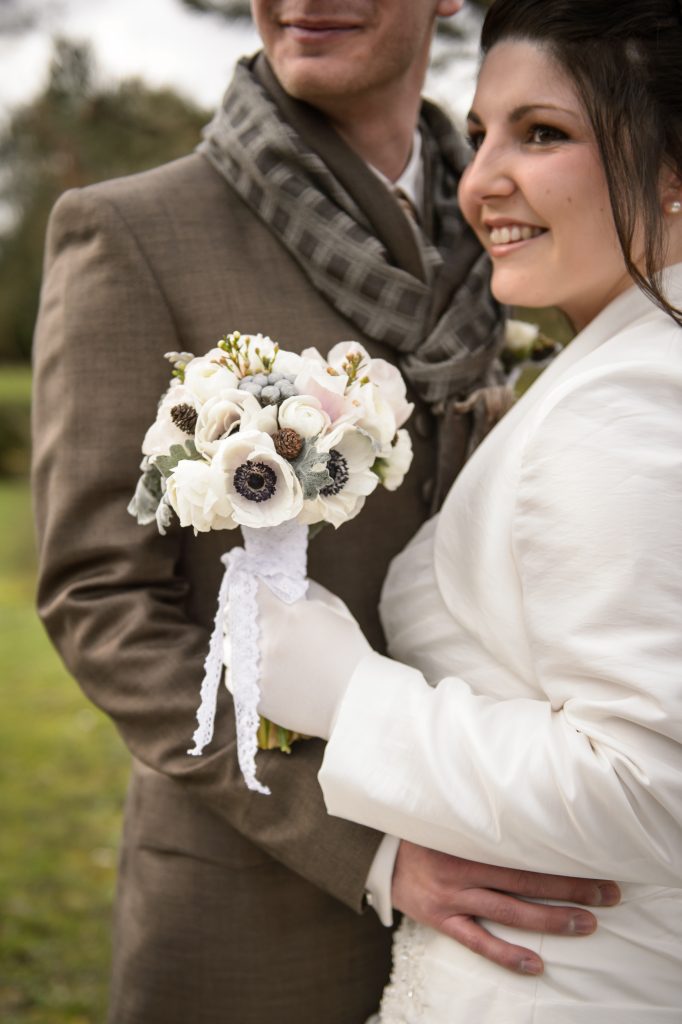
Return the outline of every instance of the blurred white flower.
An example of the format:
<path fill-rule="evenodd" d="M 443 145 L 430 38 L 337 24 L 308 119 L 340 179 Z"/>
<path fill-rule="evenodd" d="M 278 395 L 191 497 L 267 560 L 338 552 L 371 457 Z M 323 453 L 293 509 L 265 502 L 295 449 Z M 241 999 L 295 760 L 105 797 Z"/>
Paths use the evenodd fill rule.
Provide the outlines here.
<path fill-rule="evenodd" d="M 507 319 L 505 329 L 505 347 L 515 353 L 522 354 L 529 352 L 534 342 L 537 338 L 539 334 L 539 326 L 528 322 L 512 319 Z"/>

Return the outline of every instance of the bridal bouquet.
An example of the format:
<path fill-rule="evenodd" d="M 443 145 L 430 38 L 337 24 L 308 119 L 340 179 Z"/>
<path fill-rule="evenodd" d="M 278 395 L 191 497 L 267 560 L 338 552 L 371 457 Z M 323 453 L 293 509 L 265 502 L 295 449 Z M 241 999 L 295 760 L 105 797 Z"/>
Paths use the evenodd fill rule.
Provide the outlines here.
<path fill-rule="evenodd" d="M 254 773 L 257 746 L 285 749 L 295 737 L 258 717 L 259 645 L 257 590 L 260 579 L 283 600 L 292 602 L 305 595 L 308 529 L 330 524 L 337 528 L 357 515 L 378 483 L 393 491 L 401 484 L 412 460 L 411 440 L 403 425 L 412 411 L 400 371 L 382 359 L 374 359 L 355 341 L 335 345 L 325 358 L 313 347 L 298 354 L 282 350 L 269 337 L 233 332 L 202 357 L 186 353 L 167 353 L 173 375 L 142 445 L 141 475 L 128 510 L 142 526 L 154 522 L 163 535 L 174 519 L 197 532 L 241 528 L 245 545 L 222 556 L 225 569 L 204 676 L 192 754 L 199 756 L 212 737 L 218 689 L 224 667 L 228 671 L 235 707 L 240 768 L 249 788 L 268 793 Z"/>

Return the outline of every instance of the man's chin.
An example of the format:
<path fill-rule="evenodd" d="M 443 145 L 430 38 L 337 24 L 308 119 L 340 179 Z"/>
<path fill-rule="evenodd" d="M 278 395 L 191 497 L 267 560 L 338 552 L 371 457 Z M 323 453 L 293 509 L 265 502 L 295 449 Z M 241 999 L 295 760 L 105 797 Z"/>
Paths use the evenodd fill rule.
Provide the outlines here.
<path fill-rule="evenodd" d="M 357 91 L 359 80 L 363 77 L 362 70 L 366 55 L 360 52 L 358 47 L 336 47 L 339 52 L 333 53 L 328 52 L 297 54 L 268 54 L 269 61 L 278 80 L 287 93 L 294 98 L 314 104 L 318 98 L 324 98 L 336 106 L 347 98 L 352 101 L 352 97 Z"/>

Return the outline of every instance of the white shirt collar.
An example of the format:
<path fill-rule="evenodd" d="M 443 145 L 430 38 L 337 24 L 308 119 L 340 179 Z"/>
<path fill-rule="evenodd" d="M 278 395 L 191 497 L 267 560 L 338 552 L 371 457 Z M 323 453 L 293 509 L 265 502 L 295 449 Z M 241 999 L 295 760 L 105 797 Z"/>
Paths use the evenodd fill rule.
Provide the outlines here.
<path fill-rule="evenodd" d="M 422 156 L 422 140 L 420 132 L 415 130 L 410 157 L 404 169 L 397 180 L 393 182 L 374 166 L 368 165 L 371 169 L 384 183 L 391 191 L 398 189 L 402 190 L 412 203 L 419 215 L 423 215 L 423 206 L 424 172 Z"/>

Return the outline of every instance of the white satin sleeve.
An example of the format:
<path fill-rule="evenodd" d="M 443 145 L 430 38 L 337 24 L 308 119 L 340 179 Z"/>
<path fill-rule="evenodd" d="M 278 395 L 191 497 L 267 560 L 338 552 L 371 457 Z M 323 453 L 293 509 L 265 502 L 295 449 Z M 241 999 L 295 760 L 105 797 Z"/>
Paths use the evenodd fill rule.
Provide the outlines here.
<path fill-rule="evenodd" d="M 568 391 L 549 411 L 526 441 L 521 462 L 511 536 L 538 699 L 496 699 L 476 693 L 464 678 L 446 677 L 432 689 L 417 670 L 371 652 L 358 664 L 339 710 L 320 775 L 328 811 L 411 841 L 474 860 L 536 870 L 680 886 L 682 873 L 682 371 L 679 359 L 668 365 L 630 365 L 618 371 L 604 371 Z"/>

